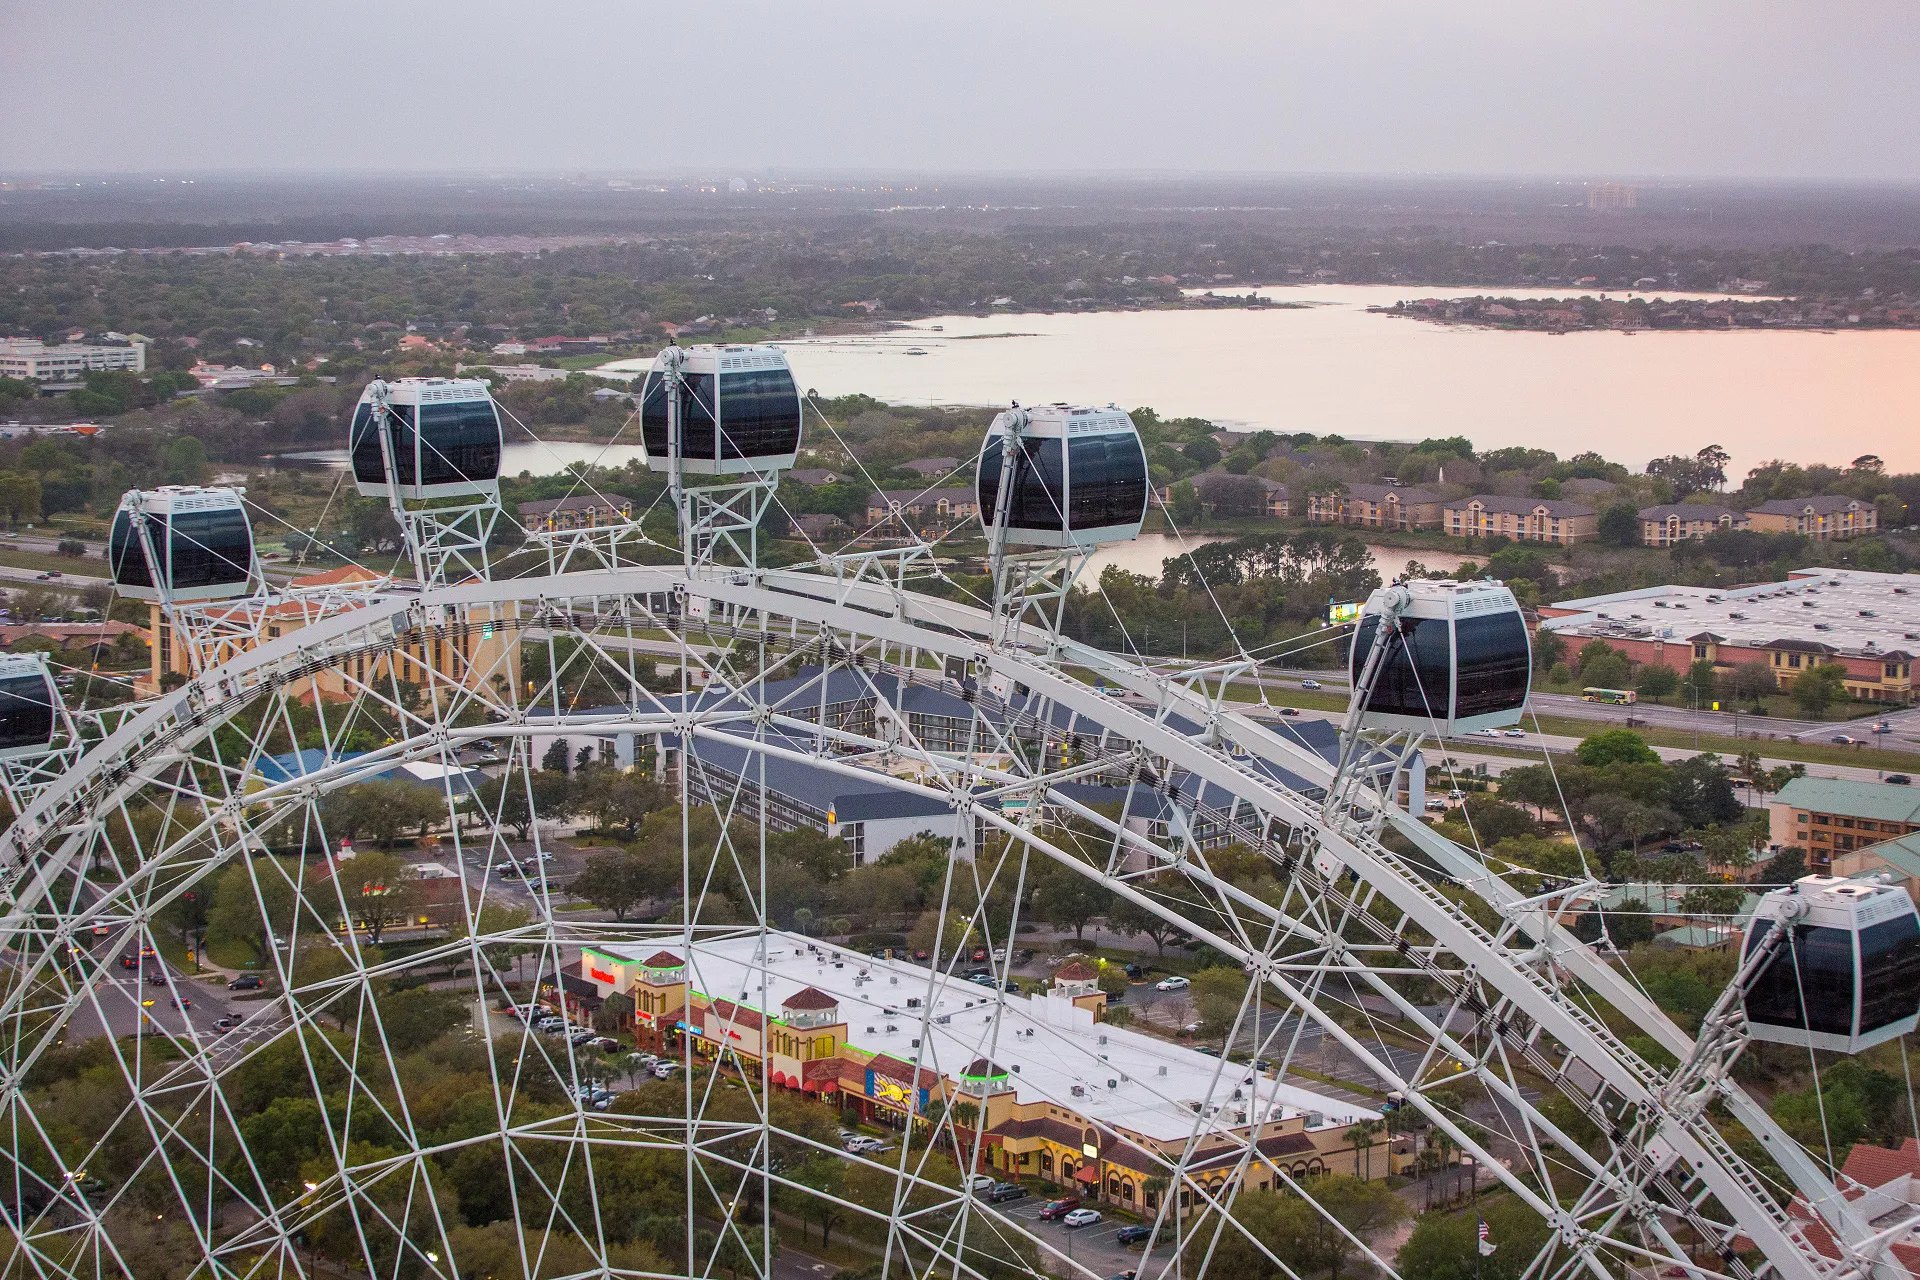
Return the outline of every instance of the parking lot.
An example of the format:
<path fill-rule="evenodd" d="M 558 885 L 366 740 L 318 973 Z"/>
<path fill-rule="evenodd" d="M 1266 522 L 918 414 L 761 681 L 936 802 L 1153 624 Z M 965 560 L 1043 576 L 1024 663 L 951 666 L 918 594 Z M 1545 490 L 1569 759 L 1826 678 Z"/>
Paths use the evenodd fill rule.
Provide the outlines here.
<path fill-rule="evenodd" d="M 1013 1219 L 1077 1263 L 1106 1278 L 1138 1267 L 1141 1254 L 1118 1243 L 1116 1235 L 1130 1220 L 1116 1217 L 1100 1206 L 1089 1204 L 1103 1213 L 1102 1222 L 1085 1227 L 1069 1228 L 1058 1222 L 1040 1222 L 1037 1217 L 1049 1198 L 1042 1195 L 1030 1195 L 1022 1199 L 991 1206 L 994 1211 Z"/>

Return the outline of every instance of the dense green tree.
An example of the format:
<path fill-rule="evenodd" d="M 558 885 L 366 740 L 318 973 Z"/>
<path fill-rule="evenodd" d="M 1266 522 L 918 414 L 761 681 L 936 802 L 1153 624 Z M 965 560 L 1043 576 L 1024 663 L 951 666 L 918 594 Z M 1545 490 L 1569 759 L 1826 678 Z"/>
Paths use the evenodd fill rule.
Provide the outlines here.
<path fill-rule="evenodd" d="M 1597 537 L 1604 544 L 1617 547 L 1633 547 L 1641 544 L 1641 524 L 1635 504 L 1622 502 L 1609 505 L 1602 509 L 1597 520 Z"/>
<path fill-rule="evenodd" d="M 1575 751 L 1577 761 L 1591 768 L 1598 768 L 1617 763 L 1659 763 L 1659 758 L 1640 734 L 1624 729 L 1612 729 L 1592 734 L 1582 740 Z"/>
<path fill-rule="evenodd" d="M 1485 1200 L 1468 1212 L 1422 1214 L 1416 1222 L 1412 1233 L 1395 1258 L 1396 1268 L 1405 1280 L 1517 1280 L 1528 1268 L 1551 1233 L 1546 1223 L 1526 1205 L 1508 1196 Z M 1481 1256 L 1477 1226 L 1482 1218 L 1488 1223 L 1492 1256 Z"/>
<path fill-rule="evenodd" d="M 1838 662 L 1824 662 L 1796 677 L 1790 687 L 1789 692 L 1796 710 L 1810 717 L 1822 716 L 1833 703 L 1846 697 L 1845 683 L 1848 675 L 1846 667 Z"/>
<path fill-rule="evenodd" d="M 621 850 L 597 853 L 589 856 L 567 888 L 572 895 L 613 913 L 616 920 L 624 921 L 628 911 L 651 897 L 655 888 L 646 861 L 642 855 Z"/>

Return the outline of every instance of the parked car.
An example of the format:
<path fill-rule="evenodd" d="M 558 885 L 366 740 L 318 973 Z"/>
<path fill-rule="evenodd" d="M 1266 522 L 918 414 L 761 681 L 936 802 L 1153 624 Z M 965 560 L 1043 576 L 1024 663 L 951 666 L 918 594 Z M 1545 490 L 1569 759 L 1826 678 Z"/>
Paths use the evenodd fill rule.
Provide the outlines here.
<path fill-rule="evenodd" d="M 881 1139 L 869 1135 L 857 1134 L 844 1142 L 844 1148 L 848 1151 L 855 1154 L 875 1152 L 885 1149 L 886 1145 Z"/>
<path fill-rule="evenodd" d="M 1164 992 L 1173 992 L 1185 990 L 1191 987 L 1191 980 L 1182 975 L 1173 975 L 1159 981 L 1155 985 L 1156 990 Z"/>
<path fill-rule="evenodd" d="M 670 1077 L 677 1068 L 679 1064 L 663 1060 L 654 1062 L 651 1069 L 655 1078 L 664 1080 Z"/>
<path fill-rule="evenodd" d="M 979 1193 L 988 1191 L 997 1184 L 993 1178 L 984 1174 L 975 1174 L 967 1176 L 966 1183 L 966 1190 L 970 1193 Z"/>
<path fill-rule="evenodd" d="M 1099 1211 L 1089 1208 L 1078 1208 L 1067 1213 L 1060 1219 L 1067 1228 L 1076 1228 L 1098 1224 L 1103 1218 Z"/>
<path fill-rule="evenodd" d="M 1124 968 L 1124 972 L 1129 979 L 1138 980 L 1145 976 L 1145 969 L 1139 963 L 1128 963 Z"/>
<path fill-rule="evenodd" d="M 1063 1218 L 1069 1213 L 1081 1208 L 1083 1202 L 1077 1196 L 1050 1201 L 1042 1207 L 1038 1215 L 1039 1220 L 1051 1221 Z"/>
<path fill-rule="evenodd" d="M 1425 809 L 1430 812 L 1438 812 L 1445 811 L 1448 807 L 1447 802 L 1444 798 L 1437 796 L 1430 796 L 1425 799 Z"/>
<path fill-rule="evenodd" d="M 1200 1034 L 1203 1029 L 1203 1023 L 1196 1021 L 1185 1025 L 1181 1029 L 1181 1033 L 1185 1035 L 1192 1036 Z"/>
<path fill-rule="evenodd" d="M 1138 1242 L 1144 1242 L 1151 1238 L 1154 1230 L 1152 1226 L 1141 1224 L 1130 1224 L 1119 1229 L 1115 1236 L 1116 1242 L 1124 1246 L 1131 1245 Z"/>
<path fill-rule="evenodd" d="M 237 991 L 260 990 L 263 986 L 263 981 L 260 975 L 252 974 L 241 974 L 227 984 L 229 990 Z"/>
<path fill-rule="evenodd" d="M 1447 794 L 1447 800 L 1455 802 L 1463 802 L 1466 797 L 1466 793 L 1461 788 L 1452 788 Z"/>
<path fill-rule="evenodd" d="M 598 1049 L 604 1053 L 615 1053 L 621 1048 L 620 1042 L 612 1036 L 596 1036 L 589 1043 L 591 1047 Z"/>
<path fill-rule="evenodd" d="M 1024 1198 L 1028 1195 L 1027 1189 L 1017 1183 L 997 1182 L 988 1190 L 987 1197 L 991 1202 L 998 1203 Z"/>

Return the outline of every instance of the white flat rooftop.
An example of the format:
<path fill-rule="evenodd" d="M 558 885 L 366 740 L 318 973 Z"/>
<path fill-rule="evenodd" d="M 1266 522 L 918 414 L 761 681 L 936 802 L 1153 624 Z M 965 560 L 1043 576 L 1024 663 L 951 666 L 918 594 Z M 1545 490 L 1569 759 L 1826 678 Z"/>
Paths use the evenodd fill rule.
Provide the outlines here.
<path fill-rule="evenodd" d="M 1760 649 L 1785 641 L 1819 644 L 1853 657 L 1920 653 L 1920 575 L 1841 569 L 1799 569 L 1786 581 L 1727 588 L 1669 585 L 1560 602 L 1550 608 L 1576 611 L 1568 616 L 1544 619 L 1541 625 L 1557 633 L 1592 638 L 1687 640 L 1706 631 L 1725 644 Z"/>
<path fill-rule="evenodd" d="M 965 980 L 945 978 L 911 962 L 880 960 L 792 934 L 773 933 L 762 962 L 756 936 L 695 943 L 690 968 L 695 991 L 779 1016 L 781 1003 L 809 985 L 838 999 L 848 1046 L 918 1064 L 958 1083 L 968 1064 L 985 1057 L 1007 1071 L 1020 1103 L 1047 1102 L 1108 1128 L 1175 1142 L 1193 1133 L 1198 1115 L 1190 1103 L 1221 1106 L 1215 1127 L 1238 1127 L 1237 1108 L 1246 1107 L 1246 1123 L 1319 1115 L 1318 1129 L 1378 1118 L 1376 1111 L 1258 1075 L 1251 1069 L 1125 1028 L 1093 1023 L 1086 1011 L 1059 1008 L 1063 1001 L 1007 994 L 995 1036 L 993 992 Z M 639 960 L 661 949 L 657 946 L 600 946 L 594 949 Z"/>

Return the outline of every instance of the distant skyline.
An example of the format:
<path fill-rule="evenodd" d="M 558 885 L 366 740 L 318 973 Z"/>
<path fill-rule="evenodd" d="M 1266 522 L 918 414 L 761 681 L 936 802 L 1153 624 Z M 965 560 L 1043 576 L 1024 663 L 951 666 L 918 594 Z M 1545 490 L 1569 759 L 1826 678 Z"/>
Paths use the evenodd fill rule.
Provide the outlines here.
<path fill-rule="evenodd" d="M 1226 2 L 918 5 L 869 1 L 658 6 L 591 0 L 533 6 L 490 0 L 249 5 L 230 0 L 83 9 L 47 0 L 3 0 L 7 38 L 0 46 L 0 178 L 10 171 L 620 171 L 1289 173 L 1741 179 L 1841 182 L 1920 182 L 1920 131 L 1912 126 L 1913 67 L 1920 64 L 1920 5 L 1882 0 L 1836 6 L 1737 0 L 1619 0 L 1586 9 L 1513 0 L 1389 0 L 1313 6 Z"/>

